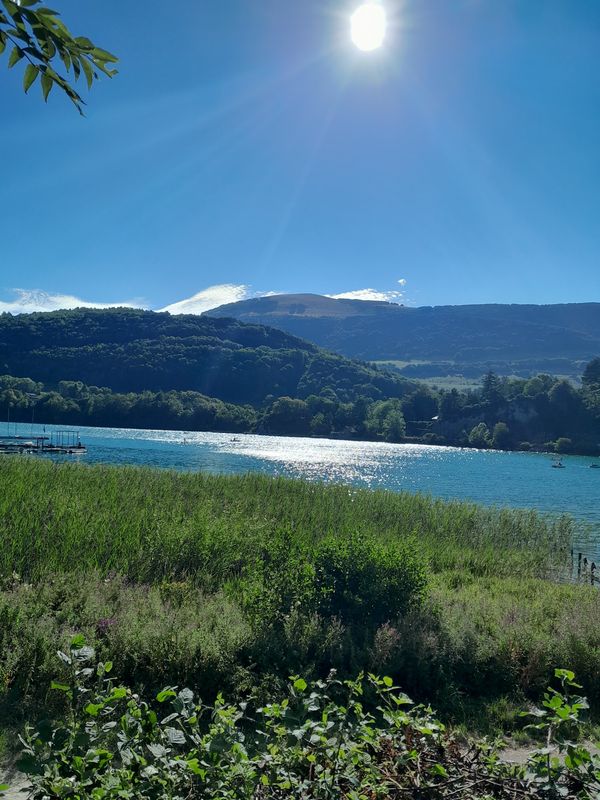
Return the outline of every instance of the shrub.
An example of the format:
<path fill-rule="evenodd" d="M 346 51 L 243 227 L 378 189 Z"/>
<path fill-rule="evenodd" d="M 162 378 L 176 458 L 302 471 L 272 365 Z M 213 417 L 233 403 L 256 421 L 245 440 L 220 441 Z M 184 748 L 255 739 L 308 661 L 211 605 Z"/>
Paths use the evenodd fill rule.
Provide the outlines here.
<path fill-rule="evenodd" d="M 317 612 L 323 615 L 340 618 L 345 624 L 372 628 L 395 619 L 411 607 L 419 605 L 424 596 L 427 583 L 425 565 L 415 556 L 416 546 L 410 543 L 382 542 L 356 534 L 345 538 L 331 537 L 320 542 L 315 550 L 314 559 L 317 593 Z"/>

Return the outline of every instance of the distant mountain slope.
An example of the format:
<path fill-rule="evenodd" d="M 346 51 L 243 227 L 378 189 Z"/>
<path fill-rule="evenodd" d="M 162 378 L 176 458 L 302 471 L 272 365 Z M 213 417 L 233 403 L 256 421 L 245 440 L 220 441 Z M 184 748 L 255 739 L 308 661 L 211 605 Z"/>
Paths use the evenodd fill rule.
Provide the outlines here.
<path fill-rule="evenodd" d="M 260 404 L 268 397 L 292 396 L 302 398 L 328 390 L 343 403 L 360 397 L 378 396 L 401 397 L 408 390 L 406 381 L 326 351 L 281 331 L 255 324 L 249 325 L 232 320 L 193 316 L 171 316 L 165 313 L 127 309 L 80 309 L 15 316 L 0 314 L 0 373 L 55 384 L 62 380 L 77 381 L 122 392 L 191 390 L 232 403 Z"/>
<path fill-rule="evenodd" d="M 390 303 L 353 300 L 340 300 L 309 294 L 273 296 L 248 300 L 223 306 L 207 313 L 213 317 L 231 317 L 242 321 L 270 325 L 350 357 L 371 360 L 450 362 L 459 365 L 531 364 L 533 370 L 553 361 L 565 362 L 562 366 L 588 360 L 600 353 L 600 303 L 549 305 L 475 305 L 410 308 Z"/>

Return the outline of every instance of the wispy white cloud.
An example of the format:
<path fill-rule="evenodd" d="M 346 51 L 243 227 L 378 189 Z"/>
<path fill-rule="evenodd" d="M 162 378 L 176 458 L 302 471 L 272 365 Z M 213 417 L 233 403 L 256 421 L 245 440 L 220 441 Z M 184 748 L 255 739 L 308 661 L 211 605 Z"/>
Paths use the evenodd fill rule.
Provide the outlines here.
<path fill-rule="evenodd" d="M 105 303 L 85 300 L 72 295 L 48 292 L 40 290 L 11 289 L 12 299 L 0 300 L 0 313 L 5 312 L 16 314 L 79 308 L 83 307 L 100 309 L 114 307 L 149 308 L 148 304 L 144 304 L 141 300 L 130 300 L 121 302 Z M 238 302 L 249 298 L 275 296 L 283 293 L 275 291 L 253 291 L 249 285 L 227 283 L 210 286 L 190 297 L 155 310 L 172 313 L 173 315 L 190 314 L 199 314 L 226 304 Z M 327 296 L 337 299 L 348 299 L 372 301 L 403 302 L 405 292 L 398 290 L 382 291 L 370 288 L 344 292 Z M 401 278 L 397 283 L 403 288 L 407 281 Z"/>
<path fill-rule="evenodd" d="M 72 295 L 48 292 L 42 290 L 12 289 L 10 299 L 0 300 L 0 313 L 6 312 L 16 314 L 71 309 L 84 307 L 101 309 L 115 307 L 149 308 L 149 305 L 137 300 L 109 303 L 104 303 L 85 300 Z M 246 285 L 232 284 L 222 284 L 208 287 L 189 298 L 176 302 L 158 310 L 167 311 L 173 314 L 198 314 L 225 304 L 235 302 L 254 295 Z"/>
<path fill-rule="evenodd" d="M 396 290 L 382 291 L 370 288 L 354 290 L 328 296 L 334 299 L 345 299 L 369 301 L 374 301 L 393 302 L 398 303 L 402 301 L 404 297 L 404 292 Z"/>
<path fill-rule="evenodd" d="M 143 307 L 142 303 L 135 301 L 129 301 L 110 303 L 102 303 L 87 301 L 71 295 L 45 292 L 40 290 L 14 289 L 10 291 L 14 298 L 7 301 L 0 300 L 0 313 L 5 312 L 15 314 L 50 311 L 65 309 L 71 309 L 84 307 L 89 308 L 108 308 L 125 306 L 135 308 Z"/>
<path fill-rule="evenodd" d="M 240 284 L 221 284 L 208 287 L 189 298 L 176 302 L 159 310 L 173 314 L 199 314 L 225 304 L 237 302 L 252 296 L 249 286 Z"/>

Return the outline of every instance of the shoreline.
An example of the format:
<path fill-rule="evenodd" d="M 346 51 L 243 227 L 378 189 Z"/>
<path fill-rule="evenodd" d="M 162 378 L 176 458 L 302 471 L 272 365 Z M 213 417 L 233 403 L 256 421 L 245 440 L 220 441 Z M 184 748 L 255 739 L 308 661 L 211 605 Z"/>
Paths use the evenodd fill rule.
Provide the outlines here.
<path fill-rule="evenodd" d="M 235 436 L 255 436 L 276 438 L 305 439 L 320 441 L 379 443 L 393 445 L 412 445 L 445 449 L 463 450 L 481 452 L 546 454 L 559 458 L 570 456 L 583 457 L 593 459 L 600 459 L 600 445 L 595 453 L 586 452 L 575 449 L 560 453 L 543 446 L 532 444 L 527 448 L 505 448 L 501 449 L 492 447 L 483 448 L 472 446 L 467 443 L 446 443 L 425 441 L 423 437 L 406 436 L 397 441 L 388 441 L 380 437 L 352 436 L 343 431 L 338 434 L 320 435 L 285 433 L 272 433 L 256 430 L 250 431 L 214 429 L 184 429 L 172 427 L 159 428 L 155 427 L 135 427 L 124 425 L 94 425 L 83 422 L 81 424 L 35 421 L 35 427 L 71 428 L 77 430 L 88 428 L 99 430 L 153 431 L 160 432 L 182 433 L 182 438 L 189 434 L 210 433 Z M 29 426 L 31 422 L 15 420 L 11 424 Z"/>

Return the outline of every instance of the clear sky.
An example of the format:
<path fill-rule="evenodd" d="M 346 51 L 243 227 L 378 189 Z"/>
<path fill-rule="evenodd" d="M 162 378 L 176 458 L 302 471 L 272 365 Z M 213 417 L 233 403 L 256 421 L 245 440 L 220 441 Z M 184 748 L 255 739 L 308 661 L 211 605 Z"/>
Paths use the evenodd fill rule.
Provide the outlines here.
<path fill-rule="evenodd" d="M 385 0 L 391 25 L 383 49 L 363 54 L 349 42 L 350 17 L 359 0 L 160 0 L 58 0 L 49 4 L 58 9 L 75 34 L 86 35 L 121 58 L 119 76 L 99 82 L 89 95 L 85 120 L 56 92 L 45 107 L 36 86 L 26 98 L 21 89 L 22 66 L 0 71 L 0 311 L 73 304 L 76 298 L 95 303 L 130 302 L 157 309 L 173 305 L 215 286 L 188 309 L 266 292 L 342 293 L 370 289 L 414 305 L 496 302 L 600 301 L 600 2 L 596 0 Z"/>

